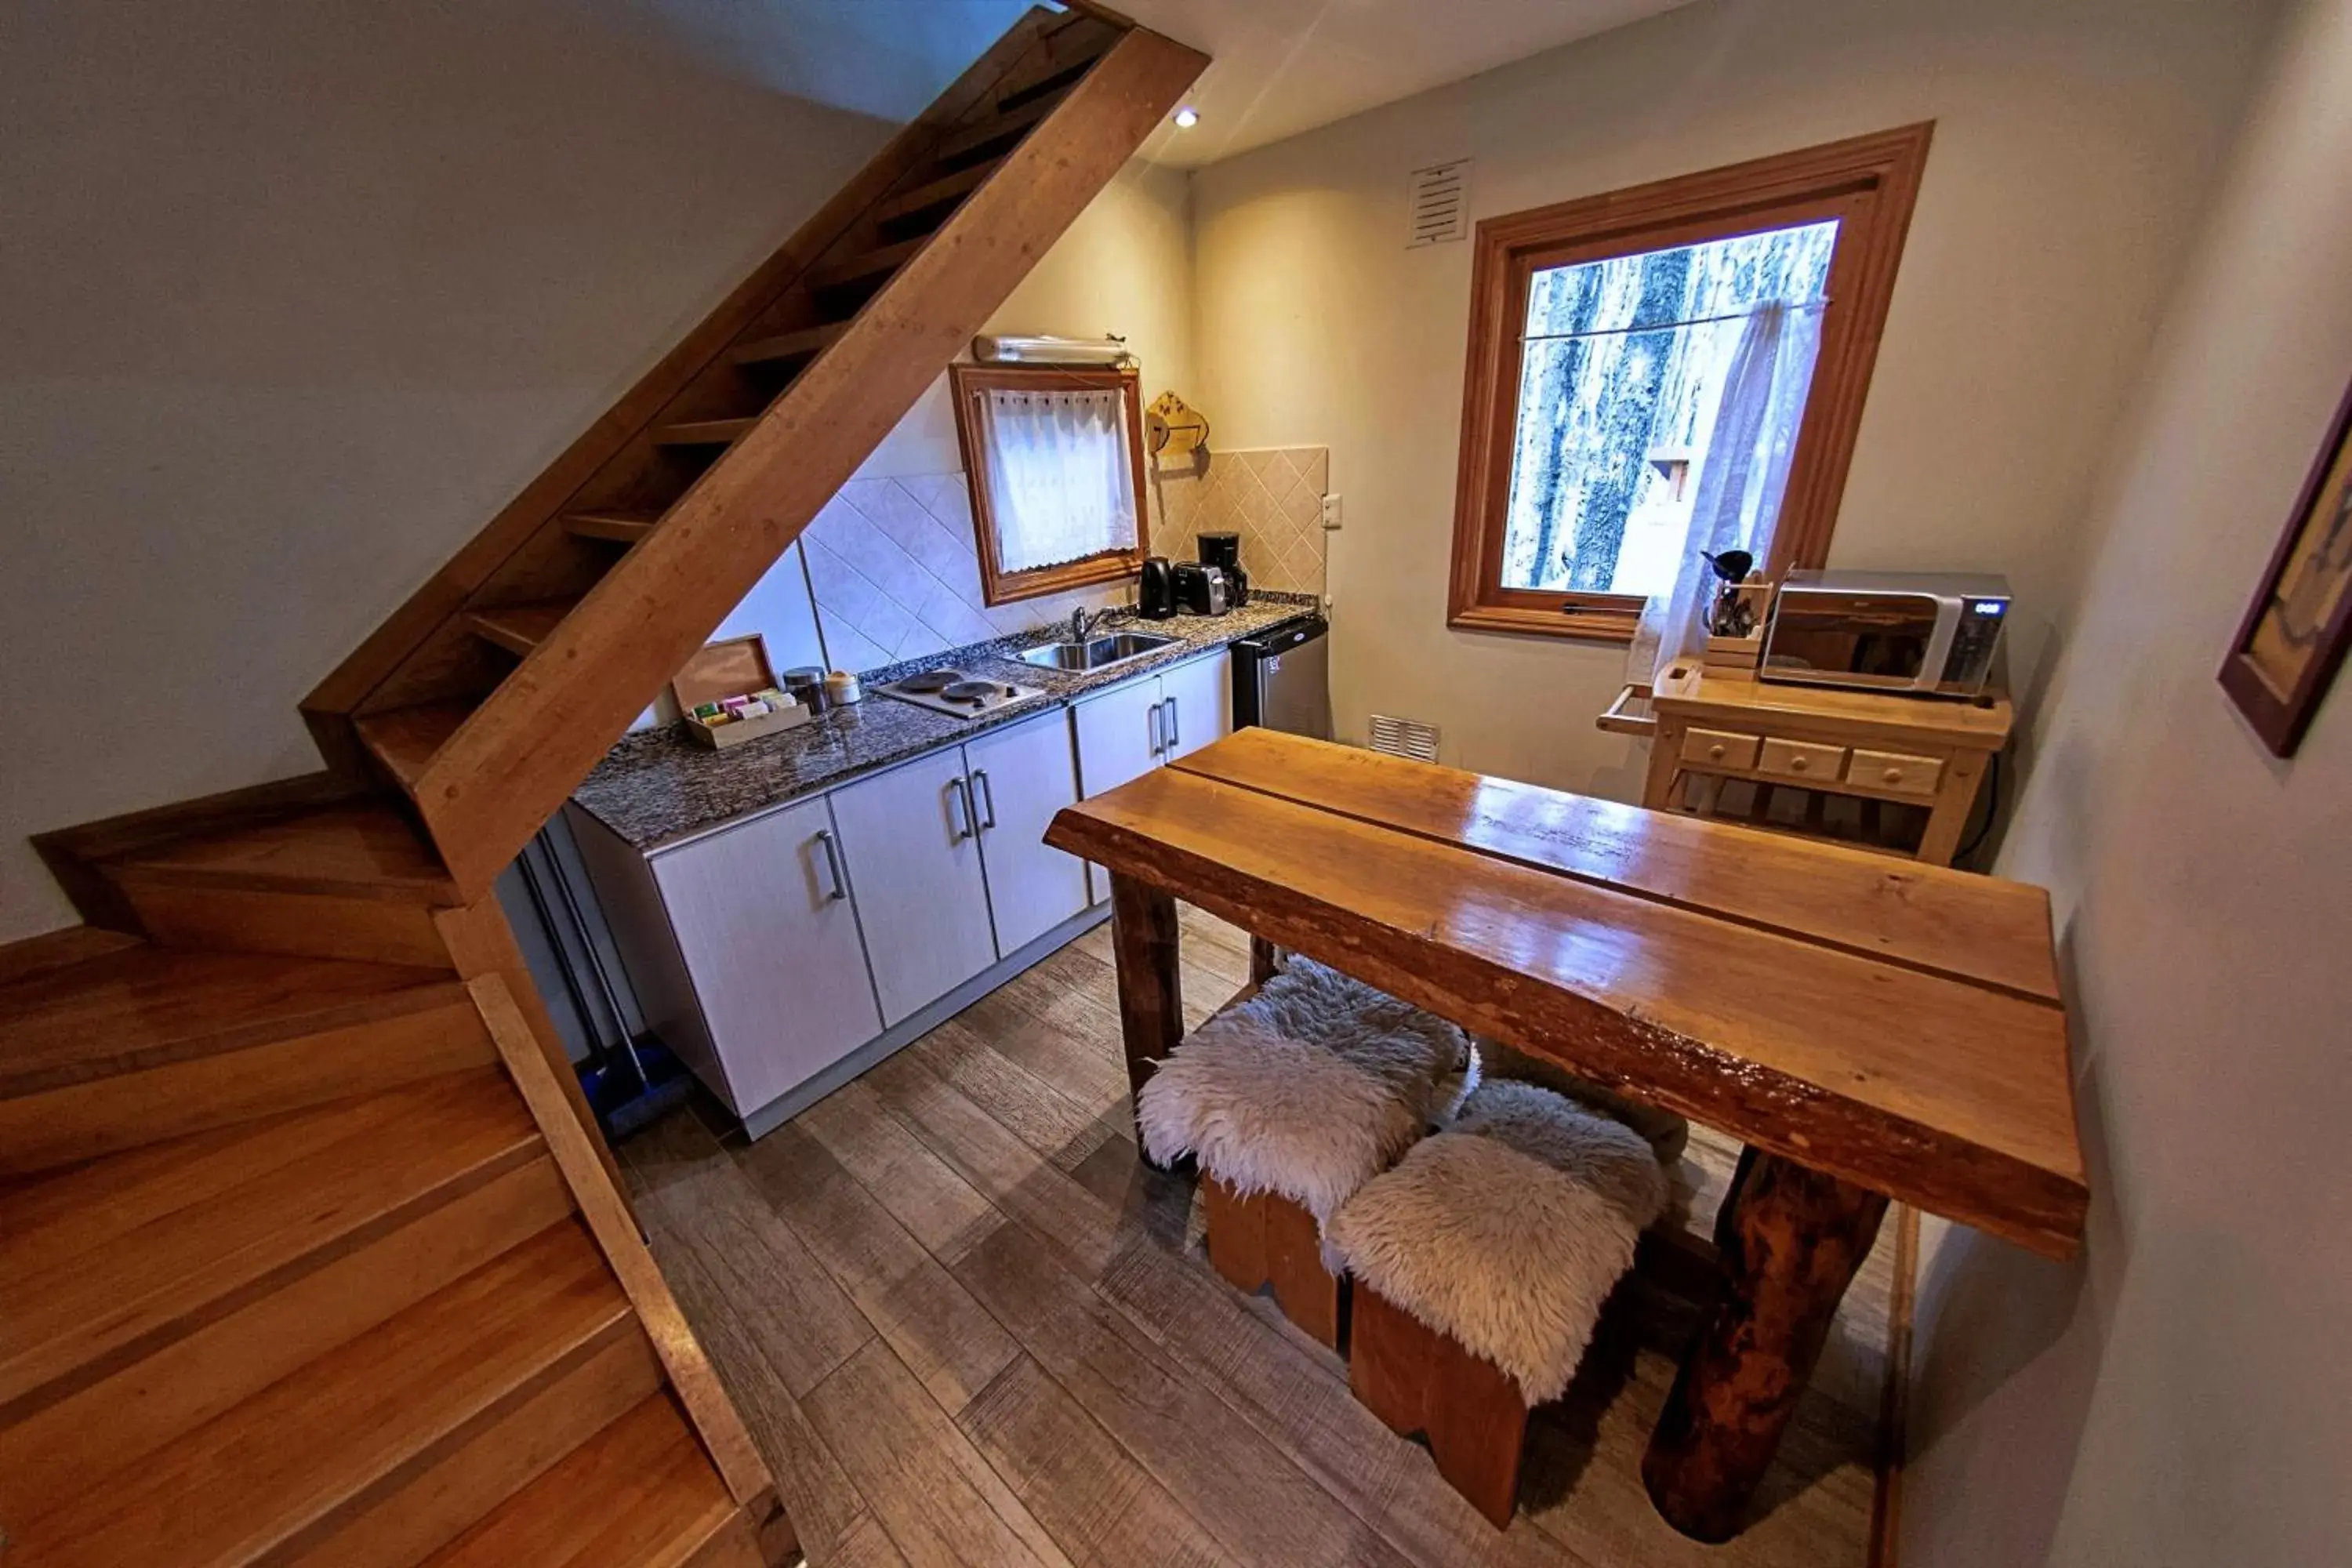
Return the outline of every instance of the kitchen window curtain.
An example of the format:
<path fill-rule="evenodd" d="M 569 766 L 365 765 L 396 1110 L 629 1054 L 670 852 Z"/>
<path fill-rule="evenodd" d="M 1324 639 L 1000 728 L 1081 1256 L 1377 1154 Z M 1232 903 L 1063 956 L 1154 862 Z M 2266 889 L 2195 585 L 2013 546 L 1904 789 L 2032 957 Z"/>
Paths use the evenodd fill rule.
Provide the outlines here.
<path fill-rule="evenodd" d="M 1053 391 L 988 390 L 978 394 L 982 427 L 991 458 L 988 467 L 989 500 L 997 539 L 998 569 L 1006 574 L 1056 565 L 1112 551 L 1133 549 L 1137 542 L 1137 499 L 1127 438 L 1123 392 L 1108 389 Z"/>
<path fill-rule="evenodd" d="M 1733 359 L 1701 469 L 1677 574 L 1671 590 L 1646 600 L 1629 656 L 1626 679 L 1646 688 L 1675 660 L 1705 649 L 1705 615 L 1717 580 L 1702 553 L 1747 549 L 1760 568 L 1769 555 L 1820 342 L 1821 310 L 1774 303 L 1759 307 L 1748 320 Z"/>

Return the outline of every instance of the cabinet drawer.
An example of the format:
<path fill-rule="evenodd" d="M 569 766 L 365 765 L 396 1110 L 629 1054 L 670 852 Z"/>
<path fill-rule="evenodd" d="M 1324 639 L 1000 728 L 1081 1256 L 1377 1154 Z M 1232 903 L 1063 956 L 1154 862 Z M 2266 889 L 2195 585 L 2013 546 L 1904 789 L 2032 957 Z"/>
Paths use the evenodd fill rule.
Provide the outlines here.
<path fill-rule="evenodd" d="M 1943 762 L 1939 759 L 1856 749 L 1853 753 L 1846 778 L 1852 784 L 1910 795 L 1928 795 L 1935 793 L 1939 784 Z"/>
<path fill-rule="evenodd" d="M 1757 768 L 1762 773 L 1832 784 L 1839 779 L 1847 752 L 1844 747 L 1766 737 L 1762 743 Z"/>
<path fill-rule="evenodd" d="M 1680 755 L 1683 762 L 1703 768 L 1748 769 L 1755 765 L 1761 737 L 1736 732 L 1694 728 L 1685 732 Z"/>

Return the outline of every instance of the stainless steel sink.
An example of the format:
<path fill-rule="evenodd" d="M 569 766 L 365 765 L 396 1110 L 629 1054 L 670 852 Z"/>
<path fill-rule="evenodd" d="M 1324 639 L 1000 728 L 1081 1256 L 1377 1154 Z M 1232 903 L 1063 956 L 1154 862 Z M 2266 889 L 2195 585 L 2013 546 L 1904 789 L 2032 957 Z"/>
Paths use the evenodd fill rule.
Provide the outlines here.
<path fill-rule="evenodd" d="M 1129 660 L 1175 644 L 1177 637 L 1127 631 L 1094 637 L 1083 642 L 1055 642 L 1026 650 L 1017 656 L 1020 661 L 1038 668 L 1068 671 L 1094 671 Z"/>

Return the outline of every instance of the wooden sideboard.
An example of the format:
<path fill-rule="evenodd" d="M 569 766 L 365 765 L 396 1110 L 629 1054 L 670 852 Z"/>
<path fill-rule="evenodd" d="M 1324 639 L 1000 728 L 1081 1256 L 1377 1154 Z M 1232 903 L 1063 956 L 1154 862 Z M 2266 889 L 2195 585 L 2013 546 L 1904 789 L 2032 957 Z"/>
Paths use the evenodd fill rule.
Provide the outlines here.
<path fill-rule="evenodd" d="M 1751 673 L 1706 668 L 1695 662 L 1672 668 L 1648 699 L 1656 724 L 1642 804 L 1654 809 L 1734 820 L 1886 849 L 1941 866 L 1952 862 L 1993 756 L 2007 743 L 2014 720 L 2009 700 L 1997 692 L 1971 702 L 1757 681 Z"/>

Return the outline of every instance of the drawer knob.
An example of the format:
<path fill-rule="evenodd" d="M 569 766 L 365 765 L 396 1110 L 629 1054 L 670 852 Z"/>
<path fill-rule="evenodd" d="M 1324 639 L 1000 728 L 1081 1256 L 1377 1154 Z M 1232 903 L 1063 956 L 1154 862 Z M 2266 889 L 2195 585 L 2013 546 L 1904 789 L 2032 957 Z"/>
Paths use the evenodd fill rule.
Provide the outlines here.
<path fill-rule="evenodd" d="M 1707 753 L 1711 760 L 1720 760 L 1726 755 L 1726 748 L 1722 743 L 1718 742 L 1710 746 Z"/>
<path fill-rule="evenodd" d="M 1791 758 L 1790 762 L 1790 766 L 1792 772 L 1804 772 L 1808 766 L 1808 759 L 1802 755 L 1798 755 Z"/>
<path fill-rule="evenodd" d="M 1890 766 L 1885 770 L 1882 776 L 1885 783 L 1891 784 L 1899 784 L 1903 778 L 1903 770 L 1898 766 Z"/>

